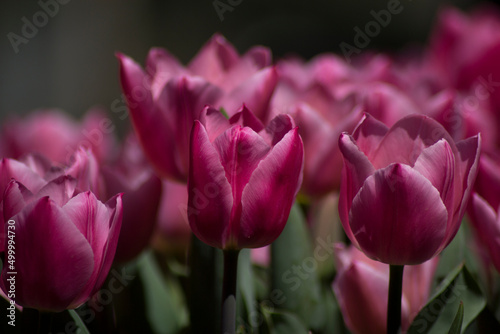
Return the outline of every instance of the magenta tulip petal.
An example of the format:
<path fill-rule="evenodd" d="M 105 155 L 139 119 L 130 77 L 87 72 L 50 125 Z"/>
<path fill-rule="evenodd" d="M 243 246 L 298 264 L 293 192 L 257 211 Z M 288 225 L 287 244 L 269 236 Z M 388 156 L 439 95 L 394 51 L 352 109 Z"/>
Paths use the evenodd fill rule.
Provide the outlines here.
<path fill-rule="evenodd" d="M 414 169 L 428 179 L 441 195 L 442 200 L 448 210 L 448 228 L 453 221 L 454 213 L 456 209 L 454 203 L 460 203 L 455 198 L 454 186 L 455 176 L 455 161 L 453 153 L 448 142 L 443 139 L 423 150 L 422 154 L 420 155 L 415 163 Z"/>
<path fill-rule="evenodd" d="M 284 114 L 280 114 L 271 120 L 267 126 L 265 132 L 261 133 L 264 138 L 268 138 L 268 142 L 273 146 L 277 144 L 287 133 L 295 127 L 295 124 L 293 120 L 290 115 Z"/>
<path fill-rule="evenodd" d="M 352 233 L 349 223 L 349 213 L 352 201 L 367 178 L 376 171 L 366 156 L 359 149 L 351 136 L 346 134 L 342 134 L 339 139 L 339 147 L 344 157 L 344 166 L 341 177 L 342 179 L 339 200 L 339 214 L 342 224 L 347 235 L 352 242 L 357 245 L 356 239 Z"/>
<path fill-rule="evenodd" d="M 237 63 L 239 59 L 239 55 L 232 45 L 220 34 L 215 34 L 202 48 L 191 61 L 188 67 L 190 71 L 196 75 L 204 78 L 213 83 L 218 84 L 221 79 L 221 74 L 225 73 Z"/>
<path fill-rule="evenodd" d="M 75 191 L 76 183 L 76 179 L 70 176 L 63 175 L 52 181 L 46 184 L 35 196 L 40 197 L 48 196 L 60 207 L 67 203 L 70 198 L 74 195 Z"/>
<path fill-rule="evenodd" d="M 115 170 L 111 168 L 105 168 L 102 173 L 106 180 L 106 188 L 108 194 L 115 194 L 120 192 L 124 192 L 123 201 L 123 219 L 117 248 L 115 257 L 115 261 L 124 263 L 138 255 L 149 243 L 156 224 L 156 219 L 162 187 L 160 179 L 153 174 L 151 170 L 146 170 L 142 173 L 135 175 L 130 175 L 125 179 L 124 175 L 117 174 Z"/>
<path fill-rule="evenodd" d="M 275 240 L 282 231 L 286 223 L 292 205 L 301 183 L 300 175 L 302 171 L 303 157 L 303 147 L 297 127 L 286 135 L 282 139 L 260 163 L 253 173 L 248 183 L 243 191 L 241 220 L 238 233 L 238 246 L 242 248 L 249 247 L 253 248 L 265 246 Z M 272 207 L 268 203 L 273 203 Z"/>
<path fill-rule="evenodd" d="M 473 194 L 471 199 L 469 213 L 470 211 L 472 225 L 482 244 L 485 245 L 492 262 L 496 269 L 500 272 L 500 222 L 498 212 L 495 212 L 491 206 L 480 196 L 477 194 Z"/>
<path fill-rule="evenodd" d="M 241 195 L 253 172 L 262 159 L 267 155 L 271 148 L 258 134 L 248 127 L 243 127 L 236 125 L 229 129 L 215 140 L 213 144 L 219 154 L 220 160 L 225 170 L 225 175 L 232 188 L 233 200 L 236 205 L 232 210 L 231 215 L 231 221 L 238 222 L 241 211 Z M 234 230 L 229 233 L 233 234 Z"/>
<path fill-rule="evenodd" d="M 13 178 L 24 185 L 27 188 L 34 193 L 38 192 L 46 183 L 42 176 L 41 176 L 24 164 L 20 162 L 13 159 L 7 159 L 5 158 L 0 161 L 0 190 L 2 193 L 11 180 Z"/>
<path fill-rule="evenodd" d="M 229 123 L 233 125 L 239 124 L 244 127 L 249 127 L 256 132 L 259 132 L 264 129 L 264 126 L 260 120 L 244 105 L 239 111 L 229 119 Z M 209 131 L 208 127 L 206 131 Z"/>
<path fill-rule="evenodd" d="M 439 193 L 425 177 L 414 171 L 409 166 L 400 164 L 392 164 L 387 167 L 377 171 L 366 179 L 365 183 L 353 200 L 349 216 L 349 223 L 352 232 L 362 250 L 370 257 L 385 263 L 394 264 L 419 264 L 430 258 L 439 250 L 445 236 L 448 217 L 447 210 L 442 201 Z"/>
<path fill-rule="evenodd" d="M 227 118 L 218 110 L 212 107 L 206 106 L 200 115 L 199 121 L 201 122 L 206 129 L 207 133 L 208 133 L 210 142 L 212 142 L 220 135 L 230 127 L 230 124 Z"/>
<path fill-rule="evenodd" d="M 16 246 L 16 302 L 23 306 L 42 310 L 61 311 L 68 307 L 84 288 L 92 272 L 94 265 L 92 249 L 87 241 L 70 220 L 47 196 L 29 204 L 17 215 L 11 219 L 16 221 L 16 234 L 15 238 Z M 4 266 L 2 274 L 4 287 L 8 285 L 6 281 L 8 268 Z"/>
<path fill-rule="evenodd" d="M 213 105 L 218 99 L 221 93 L 219 88 L 200 78 L 196 77 L 179 77 L 171 80 L 166 84 L 157 101 L 157 104 L 165 118 L 165 128 L 155 130 L 162 132 L 170 132 L 171 136 L 169 144 L 176 153 L 173 157 L 179 160 L 175 162 L 177 167 L 186 176 L 188 171 L 189 137 L 194 120 L 199 119 L 201 113 L 206 104 Z M 164 152 L 165 148 L 156 147 L 154 152 Z M 172 160 L 172 155 L 164 154 Z M 155 128 L 159 128 L 157 124 Z"/>
<path fill-rule="evenodd" d="M 229 214 L 233 205 L 232 190 L 225 171 L 215 147 L 211 144 L 205 129 L 199 121 L 195 121 L 191 135 L 190 164 L 190 172 L 188 182 L 189 195 L 188 208 L 188 216 L 193 233 L 202 241 L 214 247 L 224 248 L 228 236 Z"/>
<path fill-rule="evenodd" d="M 428 117 L 420 115 L 411 115 L 400 120 L 392 127 L 388 131 L 380 143 L 372 158 L 370 160 L 375 168 L 378 169 L 385 167 L 392 163 L 402 163 L 413 166 L 416 160 L 423 150 L 425 148 L 432 145 L 441 139 L 445 139 L 450 145 L 454 154 L 458 153 L 453 140 L 443 127 L 434 120 Z"/>
<path fill-rule="evenodd" d="M 341 309 L 346 326 L 354 333 L 365 334 L 382 334 L 386 333 L 387 296 L 389 283 L 388 276 L 383 274 L 363 263 L 355 262 L 338 276 L 334 283 L 333 287 Z"/>
<path fill-rule="evenodd" d="M 459 163 L 461 168 L 463 180 L 462 179 L 464 191 L 463 195 L 460 210 L 458 214 L 460 218 L 464 215 L 477 174 L 480 154 L 481 140 L 481 135 L 476 135 L 478 136 L 471 137 L 461 141 L 456 144 L 460 155 L 460 159 Z"/>
<path fill-rule="evenodd" d="M 377 120 L 369 114 L 364 114 L 362 119 L 357 126 L 353 133 L 353 137 L 355 140 L 357 145 L 360 149 L 366 156 L 371 158 L 378 147 L 381 141 L 389 129 L 385 124 Z"/>
<path fill-rule="evenodd" d="M 12 217 L 20 212 L 26 205 L 29 202 L 33 199 L 33 195 L 25 186 L 14 180 L 11 181 L 6 188 L 4 194 L 4 198 L 2 204 L 3 218 L 5 222 Z"/>
<path fill-rule="evenodd" d="M 229 112 L 236 110 L 244 103 L 263 123 L 267 123 L 269 116 L 269 104 L 278 80 L 276 69 L 273 67 L 263 69 L 256 73 L 233 90 L 218 103 Z"/>
<path fill-rule="evenodd" d="M 146 61 L 145 71 L 152 79 L 151 88 L 153 97 L 157 97 L 162 87 L 173 77 L 187 74 L 182 64 L 172 55 L 164 49 L 160 48 L 152 48 L 149 52 Z"/>
<path fill-rule="evenodd" d="M 272 63 L 272 57 L 271 50 L 265 47 L 260 46 L 256 46 L 254 47 L 253 47 L 244 54 L 242 58 L 243 61 L 248 60 L 246 59 L 251 60 L 254 65 L 258 68 L 263 68 L 271 65 Z"/>
<path fill-rule="evenodd" d="M 94 256 L 93 260 L 95 264 L 92 274 L 86 285 L 84 292 L 81 296 L 82 300 L 76 301 L 76 304 L 83 302 L 88 296 L 93 294 L 95 286 L 100 286 L 106 277 L 101 277 L 103 271 L 107 274 L 115 253 L 117 241 L 121 225 L 121 210 L 122 205 L 121 196 L 114 196 L 106 205 L 98 201 L 96 197 L 90 192 L 87 192 L 79 194 L 71 199 L 62 209 L 69 218 L 71 222 L 75 225 L 91 246 Z"/>

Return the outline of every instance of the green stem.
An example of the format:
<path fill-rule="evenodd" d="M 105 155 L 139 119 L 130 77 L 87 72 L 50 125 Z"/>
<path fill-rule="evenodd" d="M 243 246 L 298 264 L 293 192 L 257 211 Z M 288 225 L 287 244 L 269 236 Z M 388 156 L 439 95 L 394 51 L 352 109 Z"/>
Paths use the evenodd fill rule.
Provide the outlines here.
<path fill-rule="evenodd" d="M 234 334 L 236 326 L 236 296 L 237 274 L 237 267 L 239 252 L 239 250 L 224 250 L 224 272 L 223 281 L 222 304 L 222 334 Z"/>
<path fill-rule="evenodd" d="M 400 331 L 401 325 L 401 303 L 402 291 L 403 275 L 404 265 L 390 265 L 390 270 L 389 287 L 388 298 L 387 321 L 387 334 L 396 334 Z"/>

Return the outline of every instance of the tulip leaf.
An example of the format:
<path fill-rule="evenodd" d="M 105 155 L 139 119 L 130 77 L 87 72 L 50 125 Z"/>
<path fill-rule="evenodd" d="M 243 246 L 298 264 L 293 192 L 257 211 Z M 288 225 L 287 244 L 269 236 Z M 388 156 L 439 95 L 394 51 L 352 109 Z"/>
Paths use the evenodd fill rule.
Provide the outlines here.
<path fill-rule="evenodd" d="M 240 251 L 238 262 L 237 283 L 238 294 L 237 297 L 238 298 L 237 303 L 238 307 L 237 312 L 237 321 L 239 322 L 238 326 L 242 326 L 253 333 L 258 333 L 255 322 L 252 318 L 256 311 L 255 290 L 249 249 L 244 249 Z"/>
<path fill-rule="evenodd" d="M 449 334 L 460 334 L 461 332 L 464 314 L 464 309 L 463 302 L 461 301 L 456 315 L 448 333 Z"/>
<path fill-rule="evenodd" d="M 137 264 L 140 276 L 144 286 L 144 292 L 146 303 L 146 313 L 152 329 L 156 333 L 176 333 L 188 324 L 188 316 L 180 287 L 173 277 L 164 278 L 159 267 L 154 258 L 152 252 L 145 252 L 139 260 Z"/>
<path fill-rule="evenodd" d="M 271 253 L 271 294 L 281 294 L 280 303 L 273 305 L 277 308 L 292 312 L 298 315 L 303 322 L 312 329 L 321 329 L 325 324 L 327 317 L 326 311 L 321 307 L 320 284 L 317 271 L 318 267 L 318 262 L 325 258 L 315 257 L 316 251 L 313 255 L 311 238 L 303 214 L 296 203 L 292 208 L 286 225 L 280 237 L 272 244 Z"/>
<path fill-rule="evenodd" d="M 220 110 L 219 110 L 222 115 L 227 119 L 229 119 L 230 118 L 226 110 L 222 107 L 221 106 Z"/>
<path fill-rule="evenodd" d="M 74 309 L 69 309 L 68 311 L 70 315 L 74 321 L 78 329 L 77 330 L 78 333 L 81 334 L 90 334 L 86 326 L 78 314 Z"/>
<path fill-rule="evenodd" d="M 272 311 L 267 311 L 263 307 L 263 312 L 266 319 L 266 323 L 268 327 L 265 329 L 264 334 L 288 334 L 290 333 L 305 334 L 309 332 L 307 328 L 300 318 L 295 314 L 288 312 L 282 311 L 278 312 Z"/>
<path fill-rule="evenodd" d="M 453 270 L 442 282 L 434 295 L 425 306 L 421 309 L 419 313 L 415 318 L 408 331 L 409 334 L 426 333 L 444 333 L 448 331 L 455 318 L 460 303 L 463 302 L 464 307 L 464 311 L 461 332 L 464 333 L 467 328 L 479 315 L 486 305 L 486 300 L 477 284 L 469 272 L 466 266 L 462 264 Z"/>

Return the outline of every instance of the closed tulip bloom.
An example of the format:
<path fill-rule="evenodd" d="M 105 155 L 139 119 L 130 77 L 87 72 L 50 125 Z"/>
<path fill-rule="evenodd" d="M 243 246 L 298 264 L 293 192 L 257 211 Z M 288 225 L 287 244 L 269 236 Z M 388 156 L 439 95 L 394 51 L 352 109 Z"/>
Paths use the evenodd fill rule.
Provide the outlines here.
<path fill-rule="evenodd" d="M 80 306 L 99 290 L 105 279 L 111 266 L 115 252 L 122 219 L 122 206 L 121 195 L 116 195 L 106 203 L 101 203 L 89 190 L 72 197 L 77 182 L 70 176 L 62 176 L 50 182 L 34 195 L 21 184 L 14 180 L 9 183 L 5 192 L 3 206 L 5 220 L 4 229 L 5 234 L 14 227 L 15 234 L 14 239 L 16 249 L 15 262 L 16 303 L 24 307 L 56 312 Z M 4 265 L 0 282 L 1 289 L 6 293 L 9 289 L 9 267 Z M 7 249 L 9 239 L 5 238 L 3 248 Z"/>
<path fill-rule="evenodd" d="M 458 230 L 470 196 L 471 189 L 476 177 L 480 142 L 481 137 L 477 136 L 455 143 L 443 127 L 431 118 L 420 115 L 411 115 L 402 119 L 393 125 L 390 129 L 367 114 L 355 130 L 352 136 L 345 133 L 340 136 L 339 146 L 344 158 L 339 203 L 339 213 L 344 230 L 354 245 L 371 258 L 389 264 L 396 265 L 419 264 L 431 258 L 443 250 L 451 241 Z"/>
<path fill-rule="evenodd" d="M 191 229 L 198 238 L 209 245 L 226 250 L 262 247 L 271 243 L 280 235 L 286 223 L 292 205 L 301 183 L 303 163 L 303 145 L 297 129 L 292 126 L 293 122 L 289 116 L 282 115 L 271 121 L 268 127 L 258 133 L 249 127 L 236 124 L 216 136 L 212 136 L 200 121 L 195 121 L 191 135 L 188 213 Z"/>
<path fill-rule="evenodd" d="M 337 274 L 333 286 L 346 325 L 353 334 L 386 334 L 387 299 L 389 280 L 389 266 L 369 258 L 353 246 L 347 247 L 341 244 L 336 244 L 336 254 Z M 406 267 L 404 272 L 402 298 L 402 311 L 401 318 L 403 331 L 407 330 L 413 320 L 420 310 L 426 303 L 429 296 L 435 271 L 440 257 L 435 257 L 430 260 L 419 265 Z"/>

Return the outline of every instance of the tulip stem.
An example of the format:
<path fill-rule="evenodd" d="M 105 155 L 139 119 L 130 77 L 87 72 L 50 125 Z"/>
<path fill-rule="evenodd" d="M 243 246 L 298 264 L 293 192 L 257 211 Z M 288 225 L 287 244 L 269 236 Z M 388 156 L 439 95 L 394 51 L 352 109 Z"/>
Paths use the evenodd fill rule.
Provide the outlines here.
<path fill-rule="evenodd" d="M 400 331 L 401 323 L 401 305 L 402 291 L 403 275 L 404 265 L 390 265 L 390 272 L 389 285 L 388 298 L 387 321 L 387 334 L 396 334 Z"/>
<path fill-rule="evenodd" d="M 223 281 L 222 304 L 222 334 L 234 334 L 236 326 L 236 296 L 237 274 L 237 267 L 239 252 L 239 250 L 224 250 L 224 270 Z"/>

